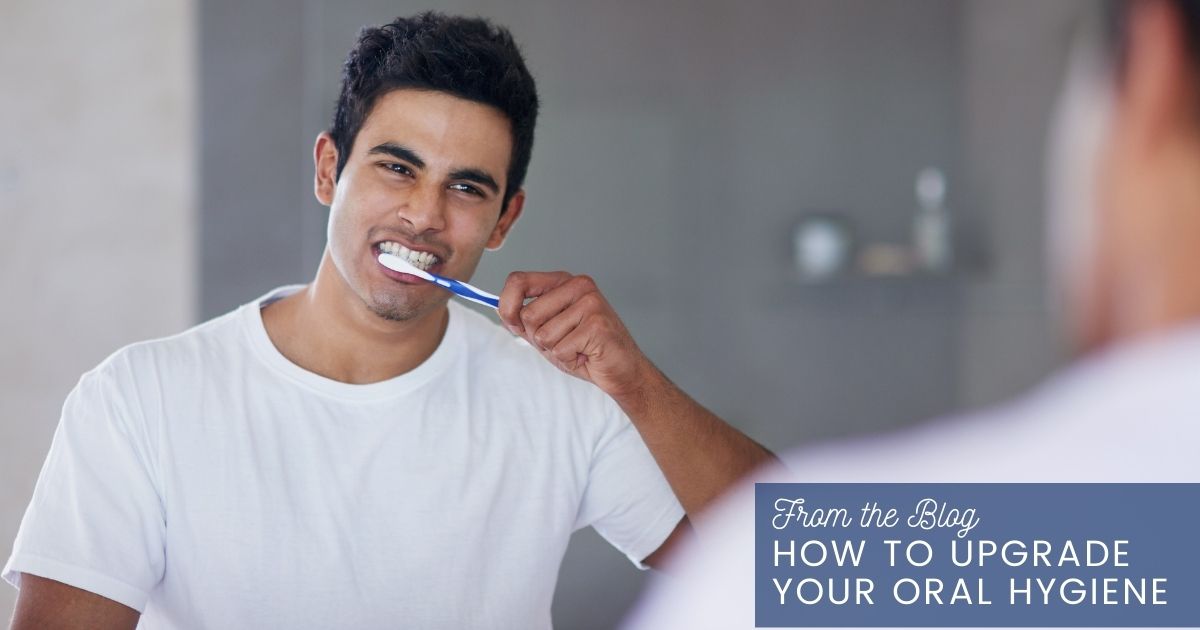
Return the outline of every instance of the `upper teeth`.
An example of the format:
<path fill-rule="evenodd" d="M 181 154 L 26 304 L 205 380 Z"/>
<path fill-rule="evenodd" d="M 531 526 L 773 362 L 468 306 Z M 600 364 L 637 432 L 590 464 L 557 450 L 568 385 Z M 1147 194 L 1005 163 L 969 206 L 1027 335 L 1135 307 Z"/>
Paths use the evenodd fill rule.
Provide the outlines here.
<path fill-rule="evenodd" d="M 390 241 L 386 241 L 379 244 L 379 251 L 390 254 L 404 259 L 411 264 L 423 270 L 427 270 L 440 260 L 431 253 L 414 251 L 398 243 Z"/>

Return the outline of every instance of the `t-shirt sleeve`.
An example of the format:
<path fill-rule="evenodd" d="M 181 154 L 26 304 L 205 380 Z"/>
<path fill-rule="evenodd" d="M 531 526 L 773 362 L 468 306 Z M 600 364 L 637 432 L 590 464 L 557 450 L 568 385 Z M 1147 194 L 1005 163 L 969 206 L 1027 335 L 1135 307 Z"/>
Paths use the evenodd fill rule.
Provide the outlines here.
<path fill-rule="evenodd" d="M 142 418 L 131 414 L 120 393 L 110 361 L 85 375 L 67 398 L 49 451 L 1 577 L 20 589 L 20 573 L 37 575 L 87 590 L 142 612 L 150 591 L 163 577 L 165 524 L 163 505 L 158 486 L 154 442 Z"/>
<path fill-rule="evenodd" d="M 615 404 L 606 398 L 606 425 L 592 457 L 588 479 L 575 525 L 576 529 L 591 525 L 607 541 L 622 552 L 640 569 L 648 568 L 642 561 L 659 548 L 683 518 L 684 511 L 637 430 Z"/>

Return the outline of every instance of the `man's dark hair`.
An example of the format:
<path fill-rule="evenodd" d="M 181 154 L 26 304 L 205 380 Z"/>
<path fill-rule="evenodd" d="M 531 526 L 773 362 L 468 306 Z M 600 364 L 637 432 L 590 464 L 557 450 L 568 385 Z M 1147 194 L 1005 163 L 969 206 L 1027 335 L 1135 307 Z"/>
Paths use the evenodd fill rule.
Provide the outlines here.
<path fill-rule="evenodd" d="M 344 64 L 341 89 L 330 130 L 338 155 L 335 179 L 340 176 L 363 124 L 378 98 L 395 89 L 408 88 L 442 92 L 493 107 L 505 114 L 511 124 L 513 143 L 503 200 L 502 213 L 511 198 L 522 186 L 531 156 L 536 118 L 539 104 L 534 81 L 509 31 L 484 19 L 449 16 L 434 12 L 426 12 L 413 17 L 397 19 L 382 26 L 364 28 Z"/>
<path fill-rule="evenodd" d="M 1127 18 L 1132 5 L 1139 0 L 1108 0 L 1105 4 L 1105 10 L 1107 26 L 1107 38 L 1110 49 L 1119 61 L 1123 59 L 1126 42 Z M 1186 42 L 1194 67 L 1200 70 L 1200 0 L 1169 0 L 1181 20 Z"/>

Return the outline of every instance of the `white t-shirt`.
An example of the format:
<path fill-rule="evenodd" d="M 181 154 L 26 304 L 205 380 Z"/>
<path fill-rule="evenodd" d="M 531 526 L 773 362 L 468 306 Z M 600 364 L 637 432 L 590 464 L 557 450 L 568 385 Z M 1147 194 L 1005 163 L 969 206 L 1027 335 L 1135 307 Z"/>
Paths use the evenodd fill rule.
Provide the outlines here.
<path fill-rule="evenodd" d="M 261 321 L 261 305 L 297 289 L 289 286 L 179 335 L 125 347 L 83 377 L 64 405 L 63 415 L 2 577 L 16 585 L 21 571 L 86 589 L 143 612 L 138 628 L 548 628 L 557 572 L 571 533 L 589 524 L 636 564 L 657 549 L 683 517 L 682 510 L 638 433 L 614 402 L 594 386 L 561 373 L 525 344 L 479 314 L 451 302 L 446 336 L 430 358 L 409 373 L 375 384 L 351 385 L 320 377 L 288 361 L 272 344 Z"/>
<path fill-rule="evenodd" d="M 783 457 L 789 470 L 774 469 L 757 474 L 758 481 L 793 482 L 1131 482 L 1200 482 L 1200 325 L 1152 339 L 1127 344 L 1075 365 L 1014 404 L 962 418 L 951 418 L 900 434 L 795 451 Z M 744 484 L 703 519 L 701 543 L 680 549 L 678 565 L 664 572 L 623 626 L 628 630 L 733 630 L 754 627 L 754 528 L 753 484 Z"/>

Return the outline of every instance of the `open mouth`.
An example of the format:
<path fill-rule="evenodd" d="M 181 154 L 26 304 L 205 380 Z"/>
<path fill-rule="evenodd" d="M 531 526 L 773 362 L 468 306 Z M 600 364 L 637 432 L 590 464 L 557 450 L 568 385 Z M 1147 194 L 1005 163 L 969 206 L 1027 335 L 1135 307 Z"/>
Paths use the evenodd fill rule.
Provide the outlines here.
<path fill-rule="evenodd" d="M 375 246 L 379 253 L 387 253 L 396 256 L 405 260 L 412 265 L 424 271 L 428 271 L 442 261 L 437 256 L 429 252 L 424 252 L 410 249 L 405 246 L 393 241 L 383 241 Z"/>

